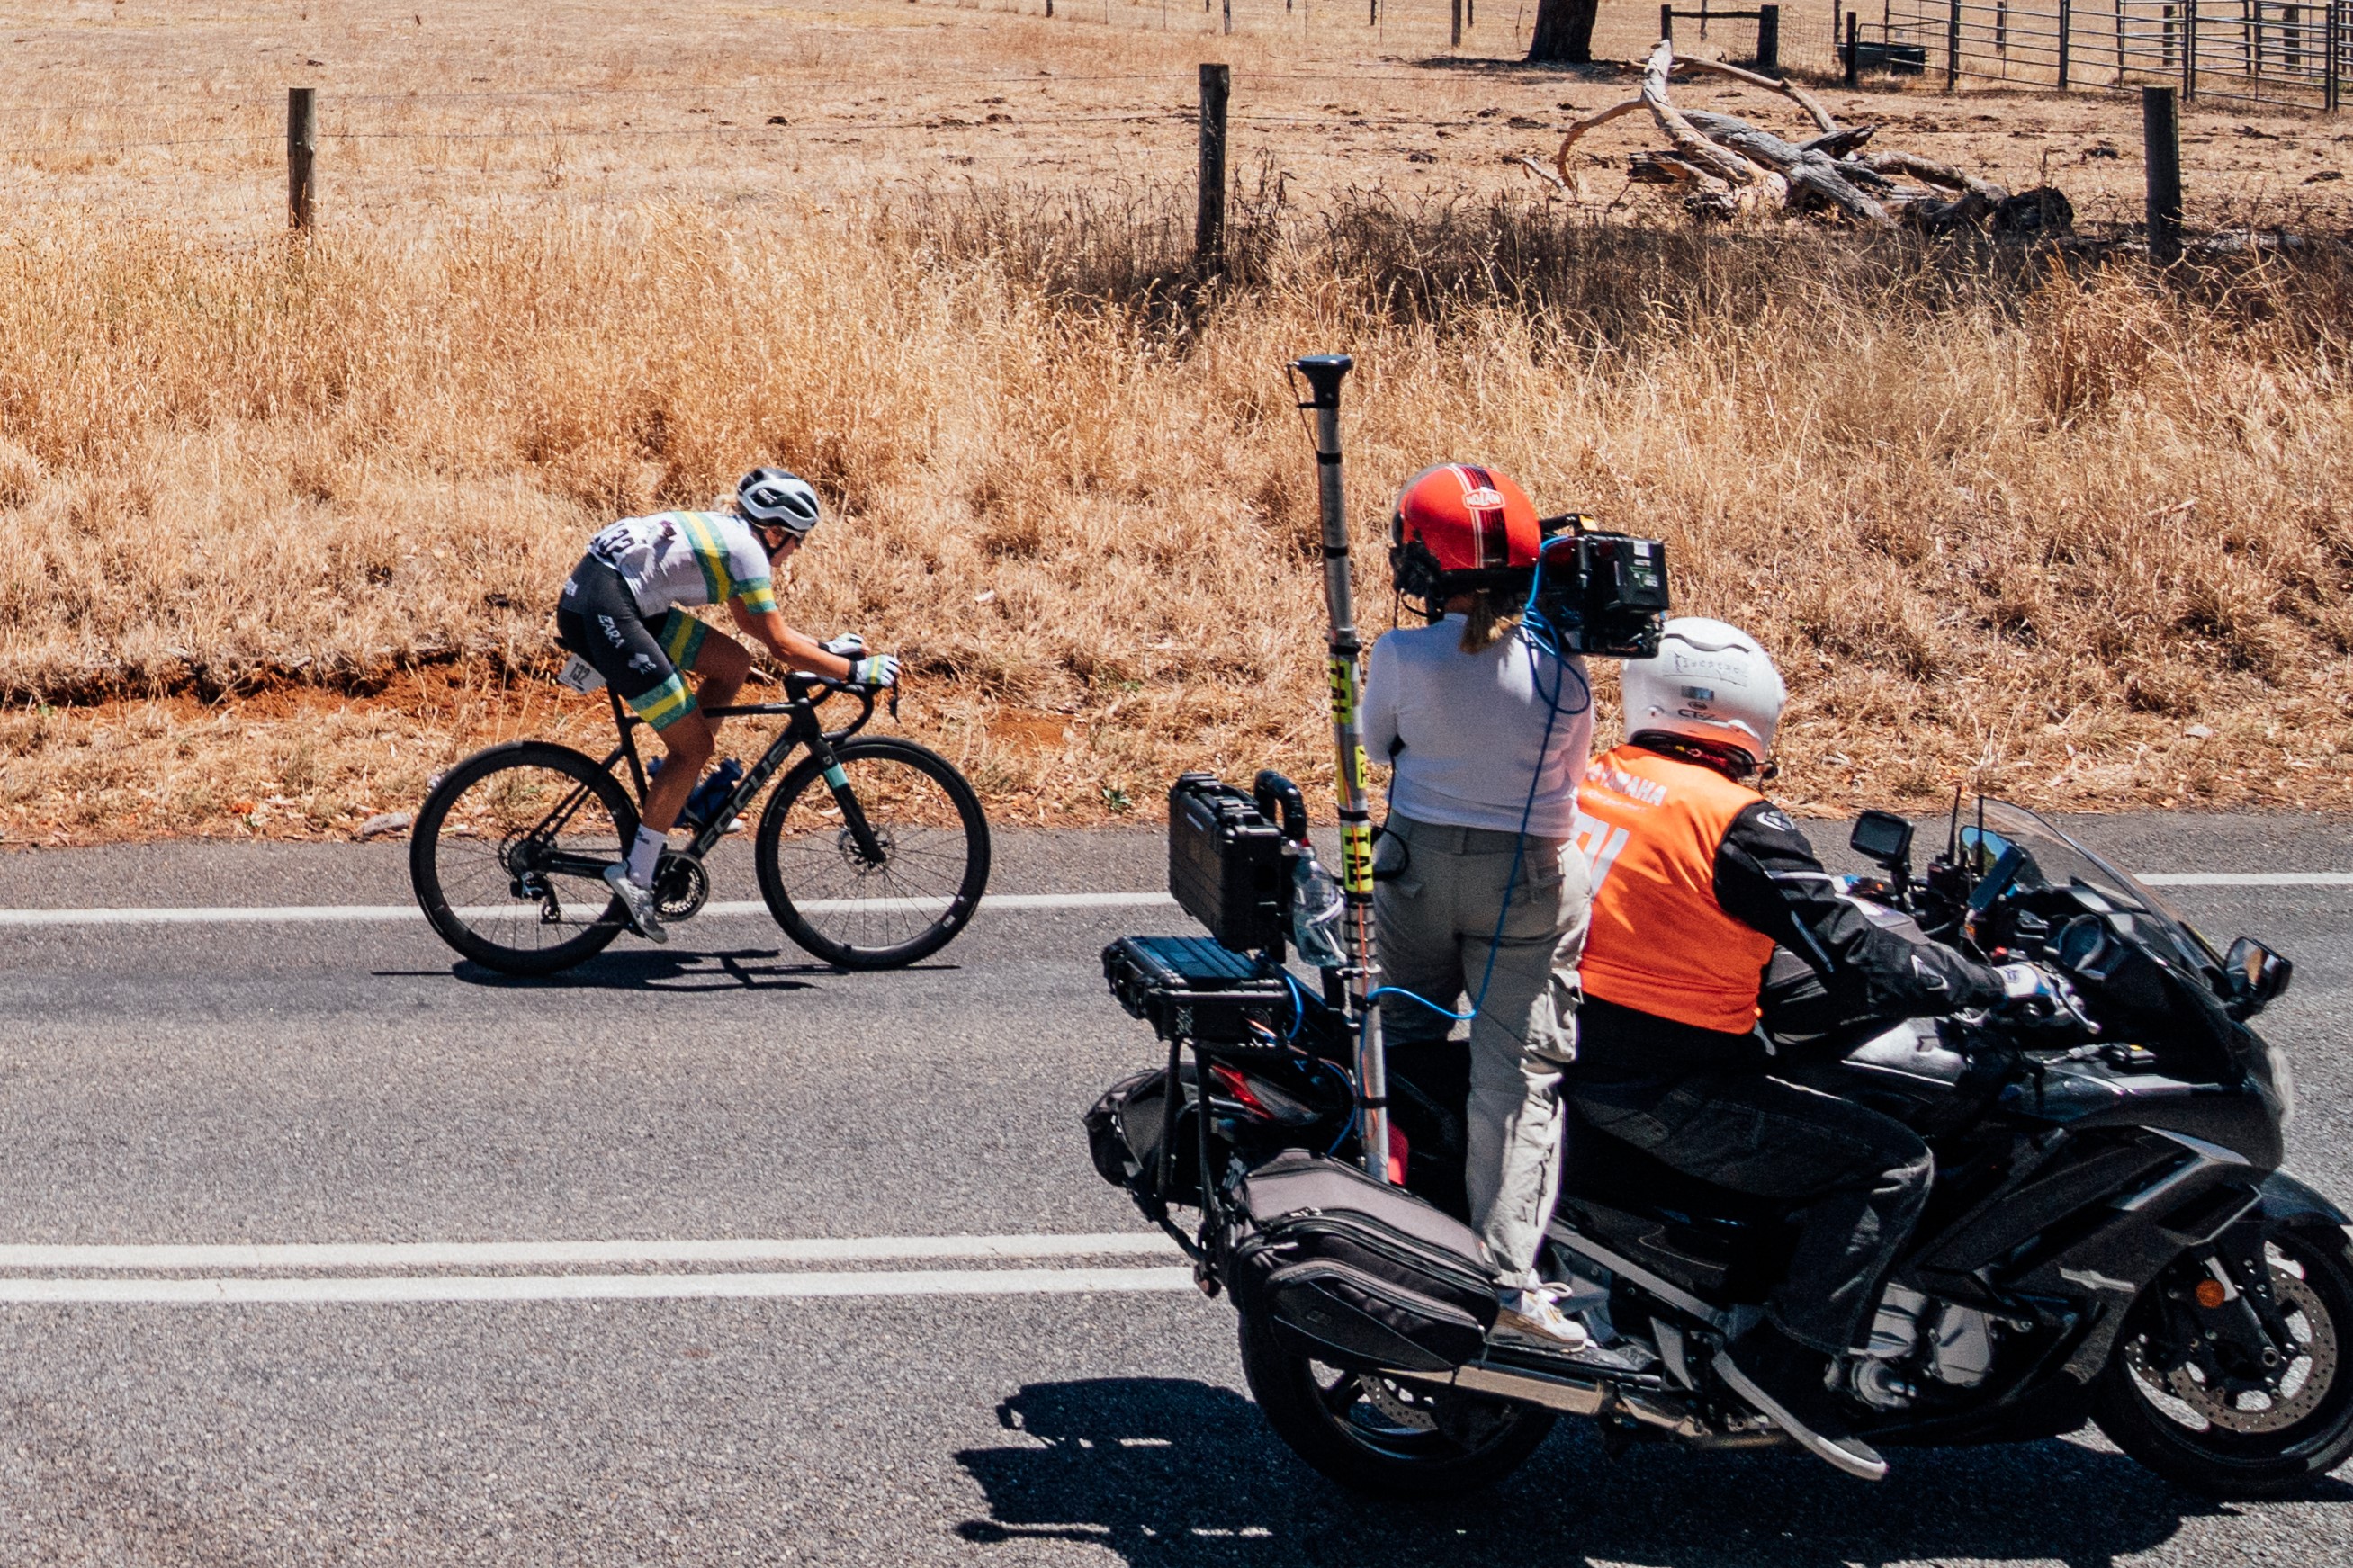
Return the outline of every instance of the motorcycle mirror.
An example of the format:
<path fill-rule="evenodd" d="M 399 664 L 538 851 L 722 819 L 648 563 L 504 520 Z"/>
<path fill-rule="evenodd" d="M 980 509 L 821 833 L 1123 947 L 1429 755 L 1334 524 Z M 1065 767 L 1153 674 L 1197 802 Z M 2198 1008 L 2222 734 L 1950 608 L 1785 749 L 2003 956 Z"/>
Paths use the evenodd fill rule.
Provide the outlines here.
<path fill-rule="evenodd" d="M 1850 834 L 1850 848 L 1895 875 L 1908 868 L 1908 855 L 1915 829 L 1909 820 L 1895 814 L 1873 809 L 1860 814 Z"/>
<path fill-rule="evenodd" d="M 2242 936 L 2233 942 L 2223 960 L 2235 1013 L 2242 1018 L 2253 1016 L 2286 991 L 2295 971 L 2292 962 L 2275 953 L 2253 939 Z"/>

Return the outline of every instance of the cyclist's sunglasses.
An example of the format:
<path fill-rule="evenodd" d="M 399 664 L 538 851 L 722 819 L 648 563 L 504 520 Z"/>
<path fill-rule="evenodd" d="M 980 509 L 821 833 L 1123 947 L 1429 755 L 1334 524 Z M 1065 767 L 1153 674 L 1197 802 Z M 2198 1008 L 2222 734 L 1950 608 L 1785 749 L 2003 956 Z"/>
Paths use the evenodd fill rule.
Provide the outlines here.
<path fill-rule="evenodd" d="M 770 547 L 771 551 L 782 548 L 786 542 L 805 542 L 809 533 L 813 531 L 815 523 L 798 529 L 782 521 L 763 521 L 753 523 L 754 528 L 765 533 L 779 533 L 786 536 Z"/>

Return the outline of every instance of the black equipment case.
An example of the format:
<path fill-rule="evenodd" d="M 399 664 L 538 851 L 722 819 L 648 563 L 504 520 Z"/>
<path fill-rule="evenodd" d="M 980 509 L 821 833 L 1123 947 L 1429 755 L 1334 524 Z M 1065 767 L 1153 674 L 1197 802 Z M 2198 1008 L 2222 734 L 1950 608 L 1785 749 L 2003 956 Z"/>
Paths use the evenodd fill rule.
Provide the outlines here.
<path fill-rule="evenodd" d="M 1282 829 L 1262 814 L 1255 796 L 1205 772 L 1181 774 L 1169 792 L 1169 889 L 1186 911 L 1206 926 L 1219 943 L 1239 953 L 1271 949 L 1283 940 L 1290 872 Z"/>
<path fill-rule="evenodd" d="M 1470 1228 L 1400 1188 L 1379 1184 L 1350 1164 L 1293 1150 L 1256 1169 L 1241 1184 L 1241 1204 L 1229 1236 L 1225 1276 L 1239 1305 L 1259 1312 L 1293 1349 L 1332 1365 L 1365 1370 L 1447 1371 L 1478 1358 L 1497 1314 L 1495 1279 L 1482 1243 Z"/>
<path fill-rule="evenodd" d="M 1205 937 L 1124 937 L 1105 947 L 1101 957 L 1108 988 L 1131 1016 L 1148 1020 L 1161 1038 L 1219 1047 L 1282 1050 L 1296 1009 L 1290 987 L 1279 971 L 1272 971 Z"/>

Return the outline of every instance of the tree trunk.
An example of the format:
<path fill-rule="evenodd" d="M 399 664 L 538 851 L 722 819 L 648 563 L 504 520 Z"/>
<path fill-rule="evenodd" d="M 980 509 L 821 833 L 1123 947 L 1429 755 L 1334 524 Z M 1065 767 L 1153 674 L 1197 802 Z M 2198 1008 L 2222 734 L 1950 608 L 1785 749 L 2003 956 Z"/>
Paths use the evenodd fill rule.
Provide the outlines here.
<path fill-rule="evenodd" d="M 1527 58 L 1530 62 L 1583 64 L 1592 62 L 1591 41 L 1599 0 L 1540 0 Z"/>

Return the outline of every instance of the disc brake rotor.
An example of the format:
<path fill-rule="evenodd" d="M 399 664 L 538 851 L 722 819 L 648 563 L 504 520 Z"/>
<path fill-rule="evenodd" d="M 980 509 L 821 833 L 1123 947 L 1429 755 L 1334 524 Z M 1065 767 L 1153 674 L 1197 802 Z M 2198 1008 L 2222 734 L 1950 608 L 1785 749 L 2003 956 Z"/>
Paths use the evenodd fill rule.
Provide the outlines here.
<path fill-rule="evenodd" d="M 1363 1400 L 1397 1428 L 1417 1431 L 1437 1430 L 1437 1419 L 1430 1408 L 1415 1402 L 1402 1390 L 1386 1379 L 1367 1376 L 1359 1379 L 1358 1390 Z"/>
<path fill-rule="evenodd" d="M 852 871 L 861 876 L 869 875 L 889 866 L 893 851 L 893 837 L 889 828 L 869 826 L 879 853 L 879 859 L 869 859 L 860 849 L 852 830 L 846 826 L 837 833 L 838 851 L 845 863 Z"/>
<path fill-rule="evenodd" d="M 2235 1393 L 2206 1384 L 2195 1363 L 2186 1363 L 2167 1375 L 2147 1367 L 2143 1348 L 2137 1344 L 2130 1348 L 2133 1370 L 2147 1384 L 2164 1390 L 2218 1429 L 2242 1434 L 2264 1434 L 2290 1427 L 2313 1412 L 2333 1385 L 2339 1363 L 2336 1327 L 2321 1300 L 2306 1280 L 2274 1261 L 2271 1266 L 2272 1289 L 2282 1316 L 2292 1322 L 2300 1318 L 2307 1337 L 2296 1344 L 2277 1394 Z M 2252 1406 L 2240 1404 L 2241 1400 L 2258 1401 Z"/>

